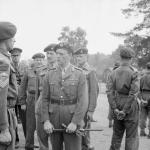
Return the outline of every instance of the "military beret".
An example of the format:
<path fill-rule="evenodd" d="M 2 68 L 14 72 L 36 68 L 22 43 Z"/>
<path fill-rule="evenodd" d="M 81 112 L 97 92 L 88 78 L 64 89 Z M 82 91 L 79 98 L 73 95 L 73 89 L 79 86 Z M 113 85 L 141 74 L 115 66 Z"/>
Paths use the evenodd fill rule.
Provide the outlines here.
<path fill-rule="evenodd" d="M 9 22 L 0 22 L 0 40 L 6 40 L 14 37 L 17 31 L 17 29 L 15 25 Z"/>
<path fill-rule="evenodd" d="M 146 65 L 147 69 L 150 69 L 150 63 L 149 61 Z"/>
<path fill-rule="evenodd" d="M 37 53 L 33 55 L 32 58 L 32 59 L 41 58 L 45 58 L 45 55 L 42 53 Z"/>
<path fill-rule="evenodd" d="M 16 56 L 21 54 L 22 53 L 22 49 L 18 48 L 13 48 L 10 52 L 12 56 Z"/>
<path fill-rule="evenodd" d="M 69 44 L 65 43 L 61 43 L 57 44 L 55 48 L 57 52 L 58 49 L 66 49 L 64 50 L 68 51 L 68 53 L 73 53 L 73 50 Z"/>
<path fill-rule="evenodd" d="M 130 59 L 133 57 L 134 57 L 134 51 L 130 48 L 126 47 L 122 47 L 120 50 L 120 56 L 121 58 Z"/>
<path fill-rule="evenodd" d="M 44 50 L 44 52 L 51 51 L 55 51 L 56 49 L 56 45 L 58 44 L 51 44 L 47 46 Z"/>
<path fill-rule="evenodd" d="M 86 48 L 81 48 L 77 49 L 74 53 L 74 55 L 84 54 L 88 54 L 88 49 Z"/>

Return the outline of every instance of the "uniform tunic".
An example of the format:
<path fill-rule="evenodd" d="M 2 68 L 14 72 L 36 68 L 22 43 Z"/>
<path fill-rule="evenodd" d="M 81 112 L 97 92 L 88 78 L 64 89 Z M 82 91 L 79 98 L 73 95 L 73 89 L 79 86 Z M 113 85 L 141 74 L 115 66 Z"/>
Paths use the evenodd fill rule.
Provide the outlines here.
<path fill-rule="evenodd" d="M 15 130 L 17 122 L 16 123 L 16 118 L 15 114 L 14 109 L 16 102 L 17 94 L 18 94 L 16 77 L 15 75 L 15 71 L 11 64 L 12 62 L 9 55 L 2 50 L 0 50 L 0 99 L 1 103 L 0 108 L 1 106 L 0 110 L 2 111 L 0 114 L 0 124 L 1 130 L 2 130 L 9 126 L 9 128 L 12 138 L 12 140 L 9 146 L 0 145 L 0 149 L 3 150 L 14 150 L 15 148 Z"/>
<path fill-rule="evenodd" d="M 19 97 L 19 102 L 21 105 L 26 104 L 27 108 L 26 109 L 26 148 L 30 148 L 33 149 L 34 147 L 34 133 L 36 128 L 35 111 L 35 99 L 36 83 L 36 72 L 33 68 L 29 68 L 24 75 L 21 82 Z"/>
<path fill-rule="evenodd" d="M 136 95 L 138 91 L 139 88 L 138 83 L 137 74 L 132 67 L 128 66 L 128 64 L 124 63 L 118 68 L 112 72 L 109 78 L 108 83 L 108 91 L 107 91 L 109 103 L 113 111 L 116 109 L 122 110 L 124 111 L 126 115 L 124 119 L 119 121 L 114 113 L 114 123 L 112 141 L 110 150 L 119 150 L 121 145 L 122 138 L 125 131 L 126 131 L 126 139 L 125 150 L 138 150 L 138 126 L 139 112 L 139 108 L 138 103 L 136 99 Z"/>
<path fill-rule="evenodd" d="M 141 129 L 145 129 L 146 128 L 146 124 L 147 118 L 148 116 L 149 121 L 148 126 L 149 132 L 150 130 L 150 71 L 148 71 L 141 77 L 140 82 L 140 99 L 142 99 L 148 102 L 146 106 L 142 106 L 141 104 L 140 119 L 140 127 Z"/>
<path fill-rule="evenodd" d="M 75 67 L 70 64 L 67 70 L 62 74 L 61 68 L 59 66 L 55 69 L 49 71 L 44 81 L 42 95 L 42 118 L 44 123 L 47 119 L 48 120 L 53 124 L 54 128 L 62 128 L 62 123 L 66 124 L 67 125 L 72 122 L 78 126 L 83 126 L 83 120 L 88 107 L 87 87 L 85 75 L 83 74 L 81 70 Z M 63 140 L 65 145 L 66 150 L 81 150 L 81 137 L 79 137 L 73 134 L 61 133 L 56 132 L 56 133 L 51 134 L 51 139 L 53 150 L 62 150 Z"/>

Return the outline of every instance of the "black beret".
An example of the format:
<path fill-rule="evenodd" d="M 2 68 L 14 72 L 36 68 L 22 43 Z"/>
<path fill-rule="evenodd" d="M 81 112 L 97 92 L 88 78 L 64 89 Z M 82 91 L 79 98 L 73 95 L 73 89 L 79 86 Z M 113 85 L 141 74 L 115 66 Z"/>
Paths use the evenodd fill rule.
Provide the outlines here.
<path fill-rule="evenodd" d="M 37 53 L 33 55 L 32 58 L 32 59 L 41 58 L 45 58 L 45 55 L 42 53 Z"/>
<path fill-rule="evenodd" d="M 17 31 L 17 29 L 15 25 L 9 22 L 0 22 L 0 40 L 6 40 L 14 37 Z"/>
<path fill-rule="evenodd" d="M 12 56 L 16 56 L 21 54 L 22 53 L 22 49 L 18 48 L 13 48 L 10 52 Z"/>
<path fill-rule="evenodd" d="M 44 50 L 44 52 L 50 51 L 54 51 L 55 53 L 56 47 L 57 44 L 51 44 L 47 46 Z"/>
<path fill-rule="evenodd" d="M 73 53 L 73 50 L 69 44 L 65 43 L 61 43 L 57 44 L 55 48 L 57 52 L 58 49 L 63 49 L 67 51 L 69 52 L 67 53 Z"/>
<path fill-rule="evenodd" d="M 74 55 L 84 54 L 88 54 L 88 49 L 86 48 L 80 48 L 74 52 Z"/>
<path fill-rule="evenodd" d="M 147 69 L 150 69 L 150 63 L 149 61 L 146 65 Z"/>
<path fill-rule="evenodd" d="M 120 50 L 120 56 L 121 58 L 130 59 L 133 57 L 134 57 L 134 51 L 130 48 L 126 47 L 122 47 Z"/>

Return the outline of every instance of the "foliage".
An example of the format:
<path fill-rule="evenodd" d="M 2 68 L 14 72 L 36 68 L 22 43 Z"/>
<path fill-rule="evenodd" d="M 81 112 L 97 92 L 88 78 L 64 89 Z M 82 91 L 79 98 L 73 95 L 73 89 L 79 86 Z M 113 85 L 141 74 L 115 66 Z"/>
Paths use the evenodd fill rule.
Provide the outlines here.
<path fill-rule="evenodd" d="M 57 39 L 61 42 L 68 43 L 72 48 L 74 51 L 78 49 L 79 48 L 88 46 L 87 45 L 88 41 L 86 39 L 86 31 L 79 27 L 78 26 L 75 30 L 71 30 L 70 27 L 66 26 L 62 28 L 62 32 L 59 34 L 61 34 L 59 38 Z"/>

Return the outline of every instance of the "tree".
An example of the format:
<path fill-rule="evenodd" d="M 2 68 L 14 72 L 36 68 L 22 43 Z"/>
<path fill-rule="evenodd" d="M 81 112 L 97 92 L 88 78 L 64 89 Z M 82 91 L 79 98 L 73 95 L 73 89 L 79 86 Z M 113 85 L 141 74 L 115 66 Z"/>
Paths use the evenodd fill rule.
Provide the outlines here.
<path fill-rule="evenodd" d="M 88 46 L 87 45 L 88 41 L 86 39 L 86 31 L 79 27 L 78 26 L 75 30 L 71 30 L 70 27 L 66 26 L 62 28 L 62 32 L 59 34 L 61 34 L 59 38 L 57 39 L 61 42 L 68 43 L 72 48 L 74 51 L 78 49 L 79 48 Z"/>

